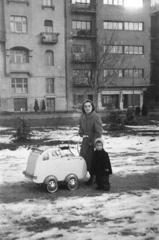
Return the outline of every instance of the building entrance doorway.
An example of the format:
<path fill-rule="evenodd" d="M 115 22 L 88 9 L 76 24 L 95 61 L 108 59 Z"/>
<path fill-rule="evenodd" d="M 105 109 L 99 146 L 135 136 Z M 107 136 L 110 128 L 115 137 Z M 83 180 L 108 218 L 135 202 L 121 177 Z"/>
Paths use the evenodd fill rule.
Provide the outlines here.
<path fill-rule="evenodd" d="M 49 111 L 54 112 L 55 110 L 55 98 L 47 98 L 46 102 L 47 104 L 47 111 Z"/>

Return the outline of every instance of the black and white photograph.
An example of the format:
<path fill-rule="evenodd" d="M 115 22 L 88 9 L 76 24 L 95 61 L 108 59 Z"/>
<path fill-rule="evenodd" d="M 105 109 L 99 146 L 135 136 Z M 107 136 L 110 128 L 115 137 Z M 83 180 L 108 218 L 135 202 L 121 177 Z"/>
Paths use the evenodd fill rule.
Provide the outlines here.
<path fill-rule="evenodd" d="M 159 0 L 0 0 L 0 240 L 159 240 Z"/>

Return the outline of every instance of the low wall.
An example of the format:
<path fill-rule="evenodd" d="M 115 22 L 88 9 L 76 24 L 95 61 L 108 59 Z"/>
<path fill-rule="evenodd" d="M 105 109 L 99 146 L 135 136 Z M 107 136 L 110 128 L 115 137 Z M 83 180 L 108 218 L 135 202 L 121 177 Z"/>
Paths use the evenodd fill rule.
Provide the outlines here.
<path fill-rule="evenodd" d="M 30 125 L 33 126 L 49 126 L 64 125 L 68 125 L 73 124 L 71 125 L 76 125 L 79 123 L 79 119 L 81 114 L 81 112 L 67 112 L 46 113 L 48 112 L 40 113 L 34 113 L 36 112 L 30 113 L 26 112 L 22 113 L 9 113 L 11 112 L 3 114 L 1 112 L 0 117 L 0 126 L 11 126 L 15 127 L 19 121 L 20 119 L 24 119 L 28 121 L 29 121 Z M 98 112 L 98 113 L 101 117 L 103 122 L 105 122 L 107 117 L 110 113 L 111 112 L 107 110 L 107 111 Z M 148 113 L 149 116 L 159 116 L 159 110 L 152 110 L 148 111 Z M 120 116 L 125 117 L 125 112 L 124 112 L 120 114 L 122 115 Z"/>
<path fill-rule="evenodd" d="M 48 126 L 61 125 L 67 125 L 71 124 L 75 125 L 79 123 L 79 119 L 81 114 L 81 112 L 74 112 L 72 113 L 14 113 L 0 114 L 0 126 L 16 126 L 20 119 L 24 119 L 28 121 L 29 122 L 31 126 L 40 126 L 44 125 Z M 105 116 L 109 114 L 107 114 L 103 112 L 98 114 L 102 117 L 101 118 L 107 117 Z"/>

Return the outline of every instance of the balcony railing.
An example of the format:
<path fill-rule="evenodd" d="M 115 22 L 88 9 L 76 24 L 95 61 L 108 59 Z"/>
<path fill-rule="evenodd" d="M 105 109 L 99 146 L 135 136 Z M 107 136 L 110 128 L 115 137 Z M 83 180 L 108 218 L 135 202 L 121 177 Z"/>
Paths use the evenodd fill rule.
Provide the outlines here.
<path fill-rule="evenodd" d="M 92 38 L 97 36 L 91 31 L 93 30 L 79 29 L 76 29 L 72 30 L 72 37 L 81 38 Z"/>
<path fill-rule="evenodd" d="M 0 30 L 0 42 L 5 42 L 6 41 L 5 32 L 6 31 Z"/>
<path fill-rule="evenodd" d="M 10 2 L 17 3 L 24 3 L 28 5 L 29 5 L 29 0 L 7 0 L 8 5 Z"/>
<path fill-rule="evenodd" d="M 51 5 L 46 5 L 42 4 L 42 9 L 49 8 L 53 10 L 55 9 L 55 7 L 51 1 Z"/>
<path fill-rule="evenodd" d="M 77 12 L 92 13 L 96 13 L 96 4 L 91 4 L 93 3 L 89 4 L 91 3 L 74 3 L 76 4 L 72 4 L 72 10 L 73 12 Z"/>
<path fill-rule="evenodd" d="M 41 33 L 42 39 L 42 43 L 45 44 L 54 44 L 58 43 L 58 37 L 59 33 L 49 33 L 43 32 Z"/>
<path fill-rule="evenodd" d="M 86 53 L 73 53 L 73 62 L 80 62 L 78 63 L 82 62 L 80 63 L 85 62 L 83 63 L 90 62 L 95 62 L 96 60 L 95 55 L 94 54 Z"/>
<path fill-rule="evenodd" d="M 29 75 L 30 77 L 32 75 L 31 66 L 29 63 L 22 63 L 24 64 L 20 63 L 10 63 L 10 73 L 25 73 Z"/>
<path fill-rule="evenodd" d="M 73 86 L 77 87 L 75 86 L 80 87 L 80 86 L 83 87 L 88 86 L 89 87 L 90 86 L 90 82 L 89 78 L 84 77 L 86 78 L 83 77 L 83 78 L 74 77 L 73 80 Z"/>

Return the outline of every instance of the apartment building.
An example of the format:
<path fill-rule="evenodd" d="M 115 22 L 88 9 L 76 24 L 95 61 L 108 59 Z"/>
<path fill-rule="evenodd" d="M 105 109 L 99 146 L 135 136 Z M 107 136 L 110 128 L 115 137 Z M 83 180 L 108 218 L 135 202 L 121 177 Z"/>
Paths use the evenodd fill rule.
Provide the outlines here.
<path fill-rule="evenodd" d="M 67 81 L 68 99 L 68 110 L 80 108 L 83 101 L 88 98 L 93 100 L 93 93 L 88 80 L 93 77 L 93 71 L 96 67 L 96 61 L 95 50 L 97 33 L 96 32 L 96 22 L 97 6 L 95 0 L 90 1 L 84 0 L 86 1 L 77 1 L 74 0 L 70 1 L 66 1 L 66 21 L 67 51 L 67 78 L 70 81 Z"/>
<path fill-rule="evenodd" d="M 152 7 L 151 20 L 151 82 L 154 86 L 153 93 L 154 100 L 157 102 L 159 102 L 159 41 L 158 43 L 159 35 L 159 4 L 156 4 L 156 5 Z"/>
<path fill-rule="evenodd" d="M 13 111 L 17 112 L 22 111 L 33 111 L 35 99 L 37 99 L 40 108 L 43 99 L 45 102 L 47 111 L 64 111 L 67 109 L 66 92 L 65 50 L 65 34 L 64 1 L 40 0 L 1 0 L 0 3 L 0 111 Z"/>
<path fill-rule="evenodd" d="M 150 79 L 150 0 L 144 0 L 67 0 L 0 0 L 0 111 L 33 111 L 35 99 L 37 99 L 40 107 L 43 99 L 46 102 L 46 111 L 73 111 L 80 108 L 82 103 L 86 99 L 91 99 L 93 102 L 97 96 L 98 110 L 113 109 L 125 109 L 129 106 L 142 106 L 144 93 L 149 85 Z M 105 65 L 100 65 L 102 58 L 104 52 L 107 53 Z M 101 55 L 97 53 L 102 49 Z M 102 40 L 102 44 L 99 46 L 100 40 Z"/>
<path fill-rule="evenodd" d="M 149 85 L 150 81 L 150 0 L 136 0 L 132 1 L 128 0 L 72 0 L 70 1 L 66 1 L 66 16 L 67 58 L 67 75 L 68 109 L 80 108 L 83 101 L 88 98 L 94 101 L 94 89 L 92 89 L 92 85 L 96 80 L 96 76 L 99 69 L 100 62 L 97 58 L 99 39 L 113 39 L 105 44 L 109 45 L 107 55 L 110 62 L 117 57 L 118 61 L 114 64 L 111 65 L 107 62 L 98 80 L 102 83 L 98 89 L 98 106 L 99 110 L 102 110 L 110 108 L 121 109 L 125 109 L 129 106 L 142 106 L 144 92 Z M 112 38 L 113 34 L 115 34 L 116 38 Z M 109 81 L 104 80 L 107 79 L 109 74 Z M 104 53 L 104 46 L 102 46 Z"/>

